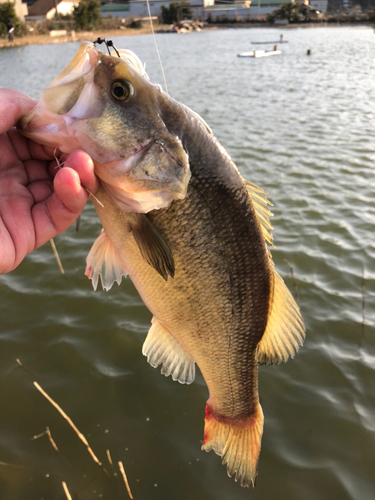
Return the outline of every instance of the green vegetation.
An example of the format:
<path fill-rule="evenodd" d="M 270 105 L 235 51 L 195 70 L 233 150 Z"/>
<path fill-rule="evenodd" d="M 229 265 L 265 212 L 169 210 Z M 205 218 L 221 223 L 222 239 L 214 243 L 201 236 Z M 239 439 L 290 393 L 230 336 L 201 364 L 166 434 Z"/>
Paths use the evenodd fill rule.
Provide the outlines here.
<path fill-rule="evenodd" d="M 78 5 L 78 6 L 74 8 L 73 14 L 75 25 L 75 30 L 85 30 L 90 31 L 101 28 L 103 22 L 103 18 L 101 12 L 101 3 L 97 0 L 81 0 Z"/>
<path fill-rule="evenodd" d="M 6 25 L 9 19 L 10 19 L 15 29 L 14 32 L 15 36 L 24 36 L 26 31 L 24 23 L 22 23 L 16 15 L 13 3 L 9 2 L 0 3 L 0 37 L 4 38 L 8 36 L 8 30 Z"/>
<path fill-rule="evenodd" d="M 163 5 L 161 6 L 162 14 L 162 24 L 171 24 L 176 23 L 183 19 L 192 19 L 192 13 L 187 2 L 184 1 L 180 2 L 171 2 L 169 8 Z"/>
<path fill-rule="evenodd" d="M 273 22 L 277 19 L 285 19 L 292 23 L 301 21 L 299 16 L 300 12 L 301 4 L 297 3 L 290 2 L 290 3 L 282 5 L 271 14 L 268 15 L 268 21 Z"/>
<path fill-rule="evenodd" d="M 375 22 L 375 7 L 371 7 L 371 8 L 368 13 L 369 20 L 373 22 Z"/>

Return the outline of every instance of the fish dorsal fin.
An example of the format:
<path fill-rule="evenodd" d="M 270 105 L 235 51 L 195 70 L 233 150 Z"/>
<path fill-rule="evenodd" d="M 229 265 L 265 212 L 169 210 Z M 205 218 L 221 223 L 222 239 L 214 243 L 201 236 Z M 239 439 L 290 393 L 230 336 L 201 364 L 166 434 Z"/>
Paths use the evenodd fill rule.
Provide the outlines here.
<path fill-rule="evenodd" d="M 115 281 L 120 285 L 123 276 L 128 275 L 110 239 L 103 229 L 102 229 L 101 233 L 94 243 L 86 259 L 86 268 L 85 275 L 91 279 L 94 290 L 96 291 L 100 275 L 103 289 L 107 291 L 111 288 Z"/>
<path fill-rule="evenodd" d="M 291 357 L 292 359 L 303 343 L 305 336 L 305 329 L 299 309 L 290 292 L 281 278 L 274 269 L 274 286 L 272 300 L 270 307 L 270 313 L 265 331 L 257 347 L 256 356 L 258 363 L 267 365 L 276 364 L 287 361 Z"/>
<path fill-rule="evenodd" d="M 138 246 L 142 256 L 147 263 L 151 266 L 167 281 L 168 275 L 174 278 L 175 269 L 173 256 L 169 246 L 163 237 L 149 220 L 147 216 L 140 213 L 135 224 L 131 224 L 131 228 L 136 242 Z"/>
<path fill-rule="evenodd" d="M 155 368 L 162 364 L 161 373 L 166 376 L 171 375 L 173 380 L 182 383 L 190 384 L 194 381 L 195 375 L 195 362 L 176 339 L 153 317 L 151 327 L 142 348 L 142 352 L 146 357 L 151 366 Z"/>
<path fill-rule="evenodd" d="M 267 192 L 262 190 L 254 184 L 244 179 L 245 186 L 250 197 L 255 211 L 259 221 L 263 235 L 267 243 L 274 248 L 273 239 L 271 232 L 273 228 L 270 222 L 270 218 L 274 215 L 268 210 L 268 206 L 272 206 L 272 203 L 266 198 Z"/>

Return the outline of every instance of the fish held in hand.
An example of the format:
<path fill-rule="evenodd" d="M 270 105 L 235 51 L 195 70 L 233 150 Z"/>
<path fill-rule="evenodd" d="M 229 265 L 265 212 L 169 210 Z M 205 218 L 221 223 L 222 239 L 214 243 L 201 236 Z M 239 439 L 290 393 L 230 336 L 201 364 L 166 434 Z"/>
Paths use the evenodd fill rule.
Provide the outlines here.
<path fill-rule="evenodd" d="M 113 113 L 126 124 L 116 126 L 133 129 L 123 140 L 124 150 L 147 156 L 148 149 L 163 148 L 175 151 L 182 147 L 190 167 L 191 176 L 184 196 L 172 200 L 169 204 L 146 214 L 124 210 L 112 188 L 122 176 L 111 164 L 112 157 L 108 163 L 96 159 L 95 168 L 102 182 L 94 204 L 104 229 L 88 254 L 86 273 L 92 280 L 95 289 L 101 276 L 103 287 L 107 290 L 124 275 L 129 275 L 146 305 L 153 314 L 152 324 L 143 346 L 143 353 L 153 367 L 161 366 L 161 373 L 187 385 L 193 382 L 197 363 L 207 384 L 209 395 L 206 407 L 203 450 L 214 450 L 227 466 L 228 474 L 245 486 L 255 485 L 263 428 L 263 416 L 258 393 L 258 364 L 278 364 L 294 357 L 304 339 L 305 331 L 299 309 L 280 276 L 276 272 L 266 243 L 272 244 L 269 203 L 263 190 L 243 179 L 229 156 L 200 117 L 147 80 L 137 59 L 101 56 L 88 45 L 82 45 L 80 54 L 52 85 L 68 85 L 94 71 L 92 98 L 99 104 L 88 113 L 96 113 L 100 106 L 107 107 L 97 95 L 110 94 L 117 76 L 113 77 L 115 69 L 131 83 L 133 90 L 126 91 L 131 97 L 121 113 Z M 22 123 L 29 136 L 38 140 L 32 129 L 41 120 L 48 135 L 50 126 L 59 122 L 49 122 L 48 113 L 62 112 L 61 116 L 74 116 L 67 109 L 70 105 L 77 106 L 74 95 L 68 105 L 47 96 L 43 108 L 39 108 Z M 90 143 L 88 153 L 95 154 L 101 147 L 101 140 L 110 130 L 103 119 L 106 111 L 100 111 L 100 116 L 83 118 L 83 122 L 92 123 L 99 146 Z M 157 177 L 163 164 L 150 162 Z M 164 144 L 147 142 L 151 130 L 158 130 L 150 136 Z M 128 184 L 137 185 L 137 179 L 127 178 Z M 117 99 L 112 96 L 110 110 Z M 78 128 L 75 140 L 80 140 Z M 89 85 L 80 81 L 77 86 Z M 61 125 L 62 137 L 66 131 Z"/>
<path fill-rule="evenodd" d="M 137 56 L 129 51 L 121 51 L 122 57 L 133 62 L 128 64 L 121 58 L 108 56 L 97 49 L 93 43 L 84 42 L 71 62 L 42 93 L 41 99 L 35 108 L 21 119 L 17 126 L 21 133 L 43 144 L 57 148 L 64 154 L 79 149 L 86 151 L 94 160 L 95 170 L 103 185 L 123 211 L 134 211 L 143 213 L 169 205 L 174 199 L 184 199 L 190 177 L 189 160 L 179 138 L 169 132 L 160 117 L 156 99 L 161 87 L 152 84 L 145 78 L 141 64 Z"/>

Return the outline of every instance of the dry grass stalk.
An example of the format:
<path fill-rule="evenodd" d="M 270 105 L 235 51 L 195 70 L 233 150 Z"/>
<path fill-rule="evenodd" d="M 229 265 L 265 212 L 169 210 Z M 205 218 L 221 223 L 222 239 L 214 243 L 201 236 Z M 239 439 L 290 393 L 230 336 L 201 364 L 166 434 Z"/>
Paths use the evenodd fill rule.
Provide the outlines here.
<path fill-rule="evenodd" d="M 72 496 L 70 495 L 69 491 L 65 482 L 62 482 L 62 484 L 65 494 L 67 498 L 67 500 L 72 500 Z"/>
<path fill-rule="evenodd" d="M 104 206 L 96 196 L 87 188 L 85 188 L 89 195 L 89 196 L 93 197 L 98 204 L 103 208 L 104 208 Z"/>
<path fill-rule="evenodd" d="M 61 453 L 56 444 L 53 438 L 50 430 L 49 427 L 46 427 L 46 431 L 44 431 L 44 432 L 34 436 L 30 439 L 34 440 L 38 439 L 46 435 L 47 435 L 49 440 L 51 444 L 54 449 L 66 463 L 71 469 L 72 471 L 77 472 L 76 470 L 63 454 Z"/>
<path fill-rule="evenodd" d="M 18 465 L 11 464 L 4 462 L 0 461 L 0 466 L 5 466 L 13 468 L 22 469 L 29 469 L 29 467 Z"/>
<path fill-rule="evenodd" d="M 17 364 L 31 376 L 34 377 L 34 374 L 27 368 L 23 365 L 19 359 L 16 359 Z"/>
<path fill-rule="evenodd" d="M 101 467 L 103 467 L 101 462 L 98 459 L 90 447 L 88 442 L 85 437 L 78 429 L 72 421 L 68 416 L 54 400 L 42 389 L 38 383 L 34 381 L 33 384 L 44 397 L 52 404 L 67 421 L 76 433 L 77 435 L 85 445 L 88 451 L 95 462 Z M 103 469 L 108 476 L 108 472 L 103 468 Z"/>
<path fill-rule="evenodd" d="M 133 499 L 133 497 L 130 489 L 125 471 L 123 465 L 121 461 L 118 462 L 119 469 L 122 475 L 127 491 L 130 498 L 131 499 Z"/>
<path fill-rule="evenodd" d="M 47 427 L 46 430 L 46 432 L 53 448 L 58 452 L 59 452 L 59 450 L 57 446 L 52 437 L 49 427 Z"/>
<path fill-rule="evenodd" d="M 59 453 L 61 453 L 60 452 L 55 442 L 52 437 L 49 427 L 46 427 L 46 431 L 38 435 L 33 436 L 31 439 L 34 440 L 38 439 L 43 436 L 46 435 L 47 435 L 50 441 L 53 448 Z"/>
<path fill-rule="evenodd" d="M 59 268 L 61 273 L 61 274 L 65 274 L 65 272 L 64 270 L 60 259 L 53 239 L 50 239 L 50 243 L 54 254 Z"/>
<path fill-rule="evenodd" d="M 109 449 L 107 449 L 106 452 L 108 461 L 111 466 L 113 465 L 112 458 L 111 460 L 111 455 Z"/>

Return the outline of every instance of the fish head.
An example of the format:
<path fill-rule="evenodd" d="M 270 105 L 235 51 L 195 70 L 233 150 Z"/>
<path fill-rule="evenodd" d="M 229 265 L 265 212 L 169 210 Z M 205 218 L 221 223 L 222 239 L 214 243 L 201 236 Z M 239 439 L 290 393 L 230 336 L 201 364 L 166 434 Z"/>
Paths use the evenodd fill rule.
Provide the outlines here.
<path fill-rule="evenodd" d="M 138 57 L 130 51 L 120 50 L 118 56 L 103 54 L 93 43 L 83 42 L 72 62 L 42 92 L 41 99 L 35 108 L 21 119 L 17 126 L 21 133 L 37 142 L 57 148 L 64 153 L 69 153 L 76 149 L 83 149 L 93 158 L 96 173 L 105 188 L 122 210 L 144 212 L 168 206 L 173 200 L 185 198 L 190 177 L 189 158 L 179 138 L 168 130 L 161 117 L 159 102 L 162 92 L 161 87 L 150 82 Z"/>

